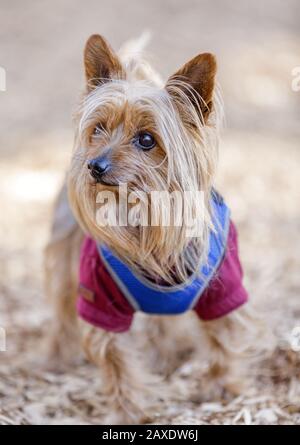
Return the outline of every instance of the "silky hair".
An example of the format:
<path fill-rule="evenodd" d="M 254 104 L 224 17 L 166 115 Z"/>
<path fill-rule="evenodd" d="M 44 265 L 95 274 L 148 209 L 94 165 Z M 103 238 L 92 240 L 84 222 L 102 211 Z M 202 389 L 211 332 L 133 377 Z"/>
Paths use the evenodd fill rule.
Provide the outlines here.
<path fill-rule="evenodd" d="M 210 200 L 218 154 L 219 131 L 223 120 L 223 107 L 218 87 L 214 90 L 213 107 L 206 121 L 200 105 L 203 100 L 191 86 L 179 78 L 171 78 L 164 88 L 159 80 L 153 82 L 152 69 L 143 61 L 139 63 L 124 63 L 127 78 L 100 79 L 101 83 L 82 97 L 74 115 L 75 127 L 75 145 L 68 179 L 70 204 L 77 219 L 83 230 L 99 243 L 104 243 L 123 261 L 139 274 L 147 275 L 152 281 L 173 285 L 187 281 L 194 274 L 200 271 L 200 265 L 206 260 L 210 230 L 214 230 L 210 205 Z M 198 223 L 197 237 L 186 237 L 187 229 L 184 222 L 181 226 L 109 226 L 102 227 L 97 224 L 95 215 L 97 193 L 105 188 L 114 192 L 118 201 L 118 188 L 92 183 L 87 167 L 92 155 L 88 150 L 90 129 L 96 122 L 100 122 L 108 115 L 113 117 L 117 111 L 128 105 L 142 109 L 154 121 L 155 133 L 159 135 L 160 145 L 163 156 L 144 159 L 143 154 L 126 154 L 125 162 L 120 165 L 119 172 L 122 177 L 122 182 L 126 182 L 129 190 L 134 190 L 138 197 L 140 191 L 148 193 L 154 191 L 203 191 L 204 201 L 203 214 Z M 112 140 L 117 144 L 122 137 L 124 125 L 123 123 L 109 133 L 103 128 L 103 137 L 108 145 Z"/>

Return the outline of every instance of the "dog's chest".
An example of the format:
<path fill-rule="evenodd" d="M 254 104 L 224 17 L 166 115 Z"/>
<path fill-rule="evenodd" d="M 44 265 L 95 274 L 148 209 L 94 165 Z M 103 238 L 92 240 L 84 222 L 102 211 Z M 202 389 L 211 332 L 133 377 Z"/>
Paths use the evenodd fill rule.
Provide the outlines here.
<path fill-rule="evenodd" d="M 227 314 L 247 301 L 247 293 L 242 283 L 243 274 L 238 255 L 237 238 L 237 232 L 229 216 L 229 210 L 223 201 L 214 201 L 215 229 L 210 235 L 208 259 L 206 264 L 186 284 L 170 287 L 157 285 L 137 275 L 105 246 L 98 245 L 95 241 L 88 237 L 84 241 L 81 254 L 80 265 L 80 278 L 79 295 L 77 307 L 79 316 L 89 323 L 110 331 L 121 332 L 128 330 L 131 325 L 135 311 L 140 311 L 148 314 L 169 315 L 177 315 L 193 309 L 202 320 L 211 320 Z"/>

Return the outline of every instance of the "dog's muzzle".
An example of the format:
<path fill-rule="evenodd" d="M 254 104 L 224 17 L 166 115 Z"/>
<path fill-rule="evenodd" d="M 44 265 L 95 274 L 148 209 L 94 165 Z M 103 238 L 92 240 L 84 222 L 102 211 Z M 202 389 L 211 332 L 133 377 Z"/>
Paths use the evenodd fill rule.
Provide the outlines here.
<path fill-rule="evenodd" d="M 90 171 L 91 176 L 98 182 L 102 182 L 103 175 L 109 171 L 111 165 L 110 162 L 106 156 L 100 156 L 91 160 L 88 164 L 88 168 Z"/>

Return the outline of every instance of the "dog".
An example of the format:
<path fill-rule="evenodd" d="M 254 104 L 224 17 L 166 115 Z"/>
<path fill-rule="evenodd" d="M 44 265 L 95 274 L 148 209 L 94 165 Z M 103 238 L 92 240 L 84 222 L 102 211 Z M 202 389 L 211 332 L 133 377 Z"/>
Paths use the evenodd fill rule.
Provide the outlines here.
<path fill-rule="evenodd" d="M 141 44 L 127 44 L 117 54 L 101 35 L 92 35 L 87 41 L 84 52 L 86 85 L 75 113 L 75 144 L 67 179 L 56 202 L 51 235 L 45 257 L 47 290 L 55 309 L 51 346 L 51 355 L 56 367 L 78 351 L 80 340 L 88 359 L 97 365 L 109 406 L 107 423 L 139 423 L 147 419 L 147 402 L 157 386 L 155 375 L 168 374 L 178 366 L 180 348 L 187 349 L 187 341 L 171 340 L 176 336 L 182 313 L 187 312 L 195 324 L 189 324 L 184 333 L 199 341 L 200 330 L 208 348 L 207 355 L 209 366 L 202 380 L 203 401 L 215 396 L 217 387 L 236 394 L 241 388 L 244 353 L 250 349 L 255 337 L 254 321 L 247 303 L 248 297 L 242 282 L 242 269 L 238 258 L 237 233 L 224 199 L 214 188 L 220 129 L 223 117 L 223 106 L 215 81 L 217 67 L 215 57 L 209 53 L 196 55 L 165 82 L 140 56 Z M 144 198 L 153 192 L 178 192 L 181 196 L 184 191 L 201 191 L 201 211 L 191 233 L 187 234 L 187 223 L 162 225 L 162 206 L 156 205 L 153 195 L 149 201 Z M 141 357 L 137 344 L 139 339 L 132 334 L 132 324 L 137 312 L 144 312 L 142 324 L 147 342 Z M 131 215 L 132 223 L 100 224 L 97 215 L 107 216 L 114 207 L 118 217 Z M 156 219 L 155 225 L 141 222 L 142 204 Z M 135 193 L 134 200 L 127 200 L 129 193 Z M 174 205 L 169 207 L 174 222 Z M 187 333 L 190 325 L 195 332 Z M 119 191 L 125 183 L 127 189 Z M 103 196 L 112 198 L 106 202 Z"/>

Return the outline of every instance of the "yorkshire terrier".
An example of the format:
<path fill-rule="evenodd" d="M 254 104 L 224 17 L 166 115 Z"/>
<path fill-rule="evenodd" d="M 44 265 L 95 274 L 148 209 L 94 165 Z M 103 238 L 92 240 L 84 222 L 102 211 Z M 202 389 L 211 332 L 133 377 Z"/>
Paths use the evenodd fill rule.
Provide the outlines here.
<path fill-rule="evenodd" d="M 205 53 L 195 56 L 164 83 L 159 76 L 129 43 L 116 54 L 101 35 L 92 35 L 87 41 L 84 52 L 86 87 L 75 114 L 75 145 L 66 183 L 60 194 L 55 208 L 51 239 L 46 250 L 46 267 L 47 289 L 55 308 L 55 319 L 51 354 L 60 361 L 73 351 L 72 347 L 80 337 L 87 357 L 98 366 L 111 415 L 107 423 L 141 423 L 146 416 L 146 399 L 156 385 L 152 377 L 159 367 L 159 372 L 168 372 L 178 366 L 180 342 L 172 339 L 179 325 L 180 314 L 189 311 L 194 320 L 190 336 L 197 340 L 201 329 L 208 346 L 209 368 L 203 378 L 203 401 L 219 387 L 234 392 L 239 390 L 244 353 L 251 343 L 251 316 L 247 307 L 247 293 L 242 283 L 242 270 L 238 256 L 236 230 L 222 196 L 213 188 L 217 160 L 220 124 L 222 120 L 222 102 L 215 83 L 216 61 L 212 54 Z M 171 206 L 157 205 L 152 192 L 182 193 L 200 191 L 201 211 L 196 220 L 196 232 L 188 233 L 185 219 L 176 225 L 173 220 L 184 211 L 171 201 Z M 148 315 L 141 317 L 149 349 L 143 348 L 143 358 L 150 357 L 150 349 L 156 349 L 157 354 L 150 364 L 144 364 L 139 355 L 138 340 L 132 333 L 131 325 L 137 311 Z M 99 214 L 107 218 L 111 211 L 118 213 L 113 224 L 99 222 Z M 171 216 L 171 224 L 162 224 L 162 215 L 167 209 Z M 146 220 L 140 218 L 144 210 L 149 210 Z M 156 223 L 148 224 L 150 212 Z M 130 193 L 135 193 L 134 199 L 127 199 Z M 120 224 L 121 214 L 125 219 Z"/>

